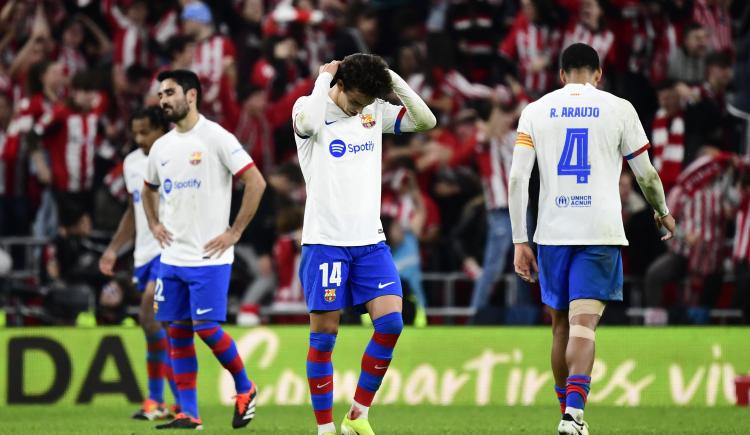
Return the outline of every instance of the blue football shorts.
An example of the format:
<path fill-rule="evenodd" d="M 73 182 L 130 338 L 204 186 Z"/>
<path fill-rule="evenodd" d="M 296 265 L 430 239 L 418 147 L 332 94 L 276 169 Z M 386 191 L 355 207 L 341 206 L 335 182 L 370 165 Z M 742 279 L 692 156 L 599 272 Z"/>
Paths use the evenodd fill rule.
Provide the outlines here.
<path fill-rule="evenodd" d="M 386 295 L 396 295 L 403 298 L 401 282 L 389 248 L 383 241 L 372 245 L 349 247 L 342 247 L 323 245 L 303 245 L 299 274 L 309 312 L 341 310 L 346 307 L 352 307 L 360 314 L 365 312 L 364 304 L 375 298 Z"/>
<path fill-rule="evenodd" d="M 623 273 L 621 247 L 608 245 L 598 246 L 564 246 L 538 245 L 538 255 L 539 277 L 543 303 L 557 310 L 567 310 L 571 301 L 578 299 L 593 299 L 603 301 L 623 301 Z"/>
<path fill-rule="evenodd" d="M 156 286 L 154 301 L 156 320 L 163 321 L 197 320 L 216 321 L 222 322 L 226 320 L 227 300 L 232 264 L 190 267 L 175 266 L 162 263 Z"/>
<path fill-rule="evenodd" d="M 156 257 L 143 265 L 134 269 L 133 276 L 133 282 L 137 290 L 143 292 L 145 289 L 148 282 L 155 281 L 157 280 L 160 268 L 160 256 L 156 256 Z"/>

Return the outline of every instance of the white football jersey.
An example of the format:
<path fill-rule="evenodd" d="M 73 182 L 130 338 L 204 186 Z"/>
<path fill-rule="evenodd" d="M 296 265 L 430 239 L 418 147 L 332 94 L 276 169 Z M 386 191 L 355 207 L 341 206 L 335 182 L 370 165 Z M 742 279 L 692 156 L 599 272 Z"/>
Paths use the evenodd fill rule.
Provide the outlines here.
<path fill-rule="evenodd" d="M 295 132 L 299 161 L 306 183 L 307 196 L 302 237 L 302 244 L 321 244 L 335 246 L 360 246 L 372 244 L 385 240 L 380 217 L 381 199 L 382 133 L 400 133 L 400 124 L 406 112 L 405 108 L 377 99 L 358 115 L 350 116 L 343 112 L 330 97 L 326 97 L 325 117 L 324 125 L 312 137 L 302 137 Z M 294 120 L 307 97 L 300 97 L 295 104 L 292 115 Z"/>
<path fill-rule="evenodd" d="M 157 140 L 150 151 L 148 158 L 148 168 L 145 181 L 152 186 L 160 186 L 164 197 L 162 204 L 164 208 L 161 221 L 172 236 L 173 242 L 162 250 L 161 263 L 178 266 L 200 266 L 229 264 L 233 262 L 233 246 L 218 257 L 206 258 L 204 244 L 228 230 L 233 177 L 252 167 L 253 161 L 234 136 L 218 124 L 201 116 L 191 131 L 181 133 L 174 129 Z"/>
<path fill-rule="evenodd" d="M 134 266 L 139 267 L 147 263 L 160 254 L 161 249 L 159 243 L 153 236 L 149 228 L 141 199 L 141 191 L 143 187 L 148 164 L 148 157 L 139 147 L 126 156 L 123 163 L 123 175 L 127 192 L 131 195 L 133 204 L 135 221 L 135 231 Z"/>
<path fill-rule="evenodd" d="M 591 85 L 569 84 L 530 104 L 524 109 L 519 120 L 517 146 L 529 146 L 535 149 L 541 181 L 539 203 L 539 212 L 534 242 L 545 245 L 627 245 L 622 219 L 619 183 L 624 158 L 630 159 L 645 151 L 650 145 L 635 109 L 628 101 L 597 89 Z"/>

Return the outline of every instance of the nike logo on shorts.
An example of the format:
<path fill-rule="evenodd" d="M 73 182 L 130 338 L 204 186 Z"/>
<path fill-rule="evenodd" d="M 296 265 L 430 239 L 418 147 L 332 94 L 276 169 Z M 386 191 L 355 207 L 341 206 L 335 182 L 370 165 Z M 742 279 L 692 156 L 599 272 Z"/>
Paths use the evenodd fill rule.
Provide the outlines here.
<path fill-rule="evenodd" d="M 338 121 L 336 120 L 332 121 L 324 121 L 326 125 L 330 125 Z"/>
<path fill-rule="evenodd" d="M 395 283 L 394 281 L 390 281 L 392 282 L 384 283 L 386 284 L 380 283 L 378 285 L 378 289 L 382 289 L 387 287 Z"/>
<path fill-rule="evenodd" d="M 202 315 L 207 313 L 213 310 L 213 308 L 204 309 L 200 309 L 200 308 L 196 310 L 196 314 L 198 315 Z"/>
<path fill-rule="evenodd" d="M 169 163 L 169 160 L 165 160 L 167 161 L 161 161 L 160 164 L 162 166 L 164 166 Z"/>

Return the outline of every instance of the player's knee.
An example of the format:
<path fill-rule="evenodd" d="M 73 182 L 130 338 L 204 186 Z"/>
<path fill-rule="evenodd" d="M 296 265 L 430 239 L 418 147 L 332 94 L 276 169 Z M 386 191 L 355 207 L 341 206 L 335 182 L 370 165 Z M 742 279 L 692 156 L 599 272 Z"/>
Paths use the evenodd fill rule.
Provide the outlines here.
<path fill-rule="evenodd" d="M 402 315 L 400 312 L 393 312 L 377 318 L 373 322 L 374 327 L 377 332 L 387 334 L 391 334 L 400 335 L 404 327 Z"/>
<path fill-rule="evenodd" d="M 595 341 L 595 329 L 599 319 L 603 313 L 605 306 L 603 302 L 591 299 L 580 299 L 571 301 L 568 316 L 570 324 L 569 336 Z"/>

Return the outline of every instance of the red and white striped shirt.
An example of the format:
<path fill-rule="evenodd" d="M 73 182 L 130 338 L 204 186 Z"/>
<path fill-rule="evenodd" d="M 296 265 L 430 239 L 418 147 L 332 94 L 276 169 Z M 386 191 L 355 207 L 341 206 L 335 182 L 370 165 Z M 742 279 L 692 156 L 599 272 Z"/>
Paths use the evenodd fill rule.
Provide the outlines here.
<path fill-rule="evenodd" d="M 103 96 L 93 110 L 86 112 L 79 112 L 64 104 L 59 104 L 54 107 L 51 112 L 46 113 L 34 127 L 34 132 L 43 137 L 43 144 L 48 151 L 51 163 L 52 183 L 56 189 L 65 192 L 78 192 L 90 190 L 93 186 L 94 164 L 95 151 L 101 141 L 98 132 L 98 124 L 106 105 Z"/>
<path fill-rule="evenodd" d="M 656 114 L 653 124 L 653 130 L 651 143 L 653 147 L 653 164 L 658 172 L 664 186 L 664 190 L 668 193 L 677 181 L 682 169 L 685 151 L 684 134 L 685 126 L 682 112 L 669 116 L 664 109 L 659 109 Z"/>
<path fill-rule="evenodd" d="M 20 99 L 15 113 L 5 133 L 0 132 L 3 136 L 0 146 L 0 194 L 7 195 L 24 195 L 27 187 L 25 182 L 26 172 L 25 164 L 21 162 L 23 158 L 22 141 L 23 136 L 31 131 L 35 122 L 51 109 L 52 105 L 46 100 L 42 94 L 37 94 L 33 96 Z"/>
<path fill-rule="evenodd" d="M 732 49 L 731 20 L 727 9 L 720 4 L 720 1 L 712 1 L 710 6 L 708 0 L 695 0 L 693 8 L 693 20 L 703 25 L 707 30 L 710 46 L 713 50 L 718 51 Z"/>
<path fill-rule="evenodd" d="M 599 56 L 601 64 L 612 63 L 615 55 L 614 44 L 615 37 L 613 32 L 609 30 L 593 31 L 581 23 L 575 23 L 565 31 L 562 47 L 563 50 L 574 43 L 584 43 L 590 46 L 596 50 Z"/>
<path fill-rule="evenodd" d="M 689 270 L 705 275 L 715 272 L 720 266 L 720 261 L 726 235 L 727 219 L 723 211 L 723 201 L 731 184 L 731 172 L 726 170 L 732 165 L 732 154 L 722 153 L 716 156 L 702 156 L 689 165 L 681 175 L 668 197 L 669 208 L 680 224 L 683 235 L 674 238 L 669 245 L 671 251 L 688 259 Z M 695 239 L 691 245 L 688 239 Z"/>
<path fill-rule="evenodd" d="M 732 256 L 736 264 L 742 262 L 746 263 L 750 262 L 750 195 L 744 194 L 739 208 L 737 212 L 736 225 L 736 231 L 734 241 L 733 252 Z"/>
<path fill-rule="evenodd" d="M 551 66 L 555 61 L 560 48 L 561 34 L 559 30 L 531 23 L 520 13 L 516 18 L 510 31 L 500 45 L 500 53 L 514 60 L 518 60 L 520 77 L 526 90 L 537 95 L 548 92 L 553 86 L 555 82 Z M 531 72 L 531 66 L 536 58 L 550 58 L 550 66 L 538 72 Z"/>
<path fill-rule="evenodd" d="M 124 69 L 134 64 L 139 64 L 148 68 L 151 64 L 148 48 L 148 33 L 146 29 L 139 26 L 133 22 L 114 4 L 114 0 L 102 0 L 101 7 L 104 15 L 115 34 L 114 43 L 113 61 L 115 65 Z"/>
<path fill-rule="evenodd" d="M 203 88 L 202 101 L 202 110 L 208 118 L 212 118 L 221 123 L 220 115 L 222 111 L 221 107 L 220 98 L 222 90 L 222 80 L 225 74 L 224 65 L 228 59 L 234 59 L 236 55 L 235 47 L 231 40 L 221 35 L 214 35 L 204 40 L 199 42 L 195 46 L 195 52 L 192 69 L 199 77 L 202 83 Z"/>
<path fill-rule="evenodd" d="M 493 138 L 488 141 L 482 141 L 477 143 L 476 155 L 482 184 L 484 192 L 485 202 L 488 209 L 504 208 L 508 208 L 508 180 L 516 135 L 516 131 L 511 131 L 502 138 Z"/>

